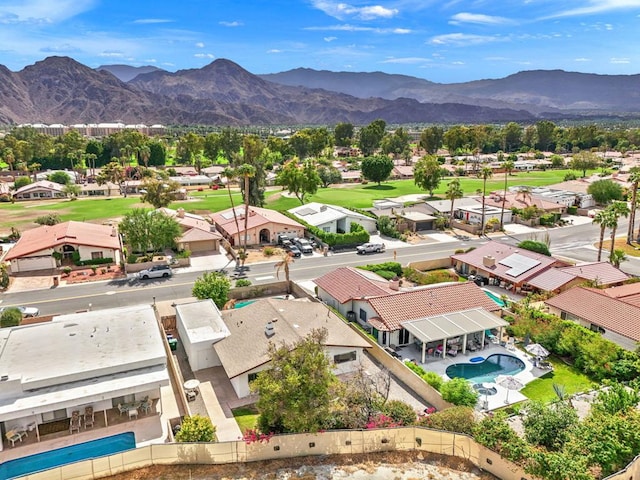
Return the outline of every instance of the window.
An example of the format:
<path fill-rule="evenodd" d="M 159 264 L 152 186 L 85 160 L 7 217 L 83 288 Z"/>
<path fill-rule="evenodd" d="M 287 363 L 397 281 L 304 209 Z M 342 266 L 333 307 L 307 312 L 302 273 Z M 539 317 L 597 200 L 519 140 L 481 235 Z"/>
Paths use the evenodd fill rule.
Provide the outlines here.
<path fill-rule="evenodd" d="M 50 422 L 58 420 L 67 418 L 67 413 L 66 409 L 58 409 L 60 410 L 55 410 L 51 412 L 48 412 L 42 413 L 42 421 L 45 422 Z"/>
<path fill-rule="evenodd" d="M 388 332 L 384 331 L 382 333 L 382 340 L 381 344 L 383 345 L 387 345 L 387 333 Z"/>
<path fill-rule="evenodd" d="M 98 259 L 102 259 L 103 257 L 103 252 L 99 251 L 95 252 L 91 252 L 91 256 L 92 260 Z"/>
<path fill-rule="evenodd" d="M 368 321 L 367 320 L 367 313 L 364 309 L 360 308 L 359 311 L 359 318 L 364 322 Z"/>
<path fill-rule="evenodd" d="M 595 324 L 590 324 L 590 330 L 598 333 L 603 334 L 605 333 L 605 329 Z"/>
<path fill-rule="evenodd" d="M 346 362 L 355 361 L 357 357 L 356 351 L 350 351 L 350 352 L 334 355 L 333 359 L 335 364 L 346 363 Z"/>
<path fill-rule="evenodd" d="M 402 328 L 399 333 L 399 339 L 398 344 L 401 345 L 407 344 L 409 343 L 410 333 L 406 329 Z"/>
<path fill-rule="evenodd" d="M 329 233 L 331 232 L 331 228 L 329 227 L 322 227 L 322 228 L 325 233 Z"/>

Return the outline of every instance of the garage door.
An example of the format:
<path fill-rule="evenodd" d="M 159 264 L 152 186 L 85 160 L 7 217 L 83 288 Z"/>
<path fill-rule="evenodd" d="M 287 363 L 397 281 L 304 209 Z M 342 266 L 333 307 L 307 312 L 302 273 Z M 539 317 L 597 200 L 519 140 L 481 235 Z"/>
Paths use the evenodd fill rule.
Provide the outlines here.
<path fill-rule="evenodd" d="M 44 256 L 40 257 L 29 257 L 18 259 L 16 260 L 18 269 L 17 271 L 20 272 L 40 270 L 50 269 L 55 268 L 55 259 L 51 256 Z"/>
<path fill-rule="evenodd" d="M 217 242 L 214 240 L 204 240 L 202 241 L 189 242 L 188 249 L 192 252 L 218 251 Z"/>

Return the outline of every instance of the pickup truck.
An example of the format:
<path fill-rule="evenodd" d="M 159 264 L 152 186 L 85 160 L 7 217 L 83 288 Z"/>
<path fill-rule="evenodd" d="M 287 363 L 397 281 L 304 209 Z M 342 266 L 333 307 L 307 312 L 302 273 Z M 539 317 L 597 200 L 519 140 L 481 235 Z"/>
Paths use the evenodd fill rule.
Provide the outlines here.
<path fill-rule="evenodd" d="M 379 253 L 385 251 L 385 247 L 384 243 L 380 244 L 376 243 L 366 243 L 355 248 L 358 254 Z"/>

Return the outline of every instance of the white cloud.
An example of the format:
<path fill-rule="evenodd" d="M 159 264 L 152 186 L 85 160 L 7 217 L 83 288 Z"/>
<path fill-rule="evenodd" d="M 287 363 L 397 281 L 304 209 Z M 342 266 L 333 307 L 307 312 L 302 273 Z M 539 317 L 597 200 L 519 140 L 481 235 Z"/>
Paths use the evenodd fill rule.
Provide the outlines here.
<path fill-rule="evenodd" d="M 484 25 L 503 25 L 515 23 L 513 21 L 504 17 L 484 15 L 485 14 L 477 14 L 465 12 L 461 12 L 452 16 L 449 23 L 455 25 L 463 23 L 479 24 Z"/>
<path fill-rule="evenodd" d="M 81 51 L 79 47 L 66 43 L 64 44 L 44 47 L 40 49 L 41 52 L 48 53 L 73 53 Z"/>
<path fill-rule="evenodd" d="M 436 45 L 465 46 L 478 45 L 506 40 L 506 38 L 495 36 L 488 36 L 459 33 L 454 33 L 452 34 L 447 34 L 435 36 L 430 39 L 429 43 Z"/>
<path fill-rule="evenodd" d="M 411 29 L 401 28 L 394 28 L 396 29 L 392 29 L 392 32 L 396 34 L 405 35 L 403 34 L 408 34 L 412 33 L 412 31 Z"/>
<path fill-rule="evenodd" d="M 100 53 L 97 55 L 101 57 L 118 58 L 122 58 L 125 56 L 123 52 L 117 51 L 104 51 Z"/>
<path fill-rule="evenodd" d="M 327 42 L 333 42 L 331 41 L 337 40 L 337 37 L 333 36 L 328 36 L 330 37 L 324 37 L 324 41 Z"/>
<path fill-rule="evenodd" d="M 14 1 L 14 4 L 8 4 L 0 5 L 0 23 L 30 23 L 34 24 L 51 23 L 57 23 L 66 20 L 91 9 L 95 5 L 96 0 L 27 0 L 23 1 Z"/>
<path fill-rule="evenodd" d="M 615 64 L 627 64 L 631 63 L 629 58 L 626 58 L 614 57 L 610 59 L 610 63 Z"/>
<path fill-rule="evenodd" d="M 145 59 L 144 62 L 149 63 L 157 63 L 157 60 L 155 58 L 151 58 L 149 59 Z"/>
<path fill-rule="evenodd" d="M 313 0 L 313 6 L 328 15 L 335 18 L 342 20 L 348 17 L 364 20 L 372 20 L 380 18 L 393 18 L 400 12 L 396 9 L 377 5 L 359 7 L 344 3 L 326 0 Z"/>
<path fill-rule="evenodd" d="M 452 64 L 455 65 L 464 65 L 465 63 L 466 62 L 458 61 L 453 61 Z"/>
<path fill-rule="evenodd" d="M 243 23 L 238 21 L 220 21 L 219 24 L 223 26 L 230 27 L 238 27 L 243 25 Z"/>
<path fill-rule="evenodd" d="M 271 50 L 267 50 L 267 53 L 271 54 L 275 54 L 282 53 L 282 50 L 278 49 L 269 49 Z"/>
<path fill-rule="evenodd" d="M 194 45 L 198 48 L 204 48 L 205 46 L 206 45 L 202 42 L 198 42 Z"/>
<path fill-rule="evenodd" d="M 384 60 L 379 63 L 390 64 L 418 64 L 427 62 L 431 62 L 432 60 L 428 58 L 418 57 L 409 57 L 399 58 L 393 57 Z"/>
<path fill-rule="evenodd" d="M 380 28 L 359 26 L 348 24 L 339 25 L 316 27 L 305 27 L 304 30 L 313 31 L 336 31 L 359 32 L 370 32 L 380 34 L 397 34 L 404 35 L 412 32 L 412 30 L 404 28 Z"/>
<path fill-rule="evenodd" d="M 194 57 L 199 58 L 207 58 L 211 59 L 215 58 L 215 55 L 208 53 L 197 53 L 199 54 L 194 54 Z"/>
<path fill-rule="evenodd" d="M 597 14 L 617 10 L 633 9 L 640 8 L 640 0 L 589 0 L 586 6 L 564 10 L 543 18 L 552 18 L 567 17 Z"/>
<path fill-rule="evenodd" d="M 589 62 L 592 60 L 589 58 L 584 57 L 574 58 L 575 63 L 576 62 Z"/>
<path fill-rule="evenodd" d="M 155 24 L 170 23 L 174 21 L 169 19 L 151 18 L 148 18 L 144 19 L 138 19 L 133 22 L 135 24 Z"/>

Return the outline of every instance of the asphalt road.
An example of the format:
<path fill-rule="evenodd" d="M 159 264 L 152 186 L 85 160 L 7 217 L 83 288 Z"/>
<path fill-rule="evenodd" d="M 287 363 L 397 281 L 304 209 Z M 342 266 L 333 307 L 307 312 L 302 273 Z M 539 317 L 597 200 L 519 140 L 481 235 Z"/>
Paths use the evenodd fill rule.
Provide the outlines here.
<path fill-rule="evenodd" d="M 1 295 L 2 306 L 25 305 L 38 307 L 42 314 L 58 314 L 93 309 L 100 309 L 144 303 L 190 297 L 194 280 L 203 272 L 190 272 L 180 273 L 178 269 L 172 278 L 145 280 L 129 279 L 81 284 L 27 292 L 8 293 Z M 592 245 L 599 239 L 599 228 L 591 224 L 586 224 L 553 229 L 537 234 L 537 239 L 542 241 L 547 232 L 551 241 L 552 254 L 583 261 L 596 261 L 597 251 Z M 317 256 L 297 259 L 291 267 L 290 279 L 298 281 L 311 280 L 341 266 L 354 266 L 393 260 L 393 249 L 384 253 L 360 256 L 353 252 L 341 253 L 325 257 Z M 474 247 L 486 243 L 487 239 L 474 237 L 466 241 L 424 244 L 395 249 L 399 263 L 439 258 L 453 254 L 456 249 Z M 274 262 L 247 265 L 246 277 L 255 285 L 274 281 L 276 277 Z M 531 234 L 492 236 L 492 238 L 506 243 L 515 244 L 522 240 L 532 238 Z M 640 275 L 640 259 L 633 258 L 622 264 L 622 269 L 631 274 Z M 621 222 L 618 230 L 622 236 L 626 231 L 626 222 Z"/>

